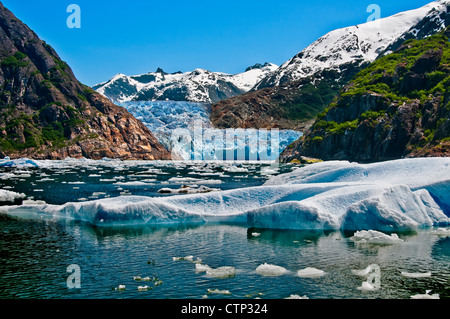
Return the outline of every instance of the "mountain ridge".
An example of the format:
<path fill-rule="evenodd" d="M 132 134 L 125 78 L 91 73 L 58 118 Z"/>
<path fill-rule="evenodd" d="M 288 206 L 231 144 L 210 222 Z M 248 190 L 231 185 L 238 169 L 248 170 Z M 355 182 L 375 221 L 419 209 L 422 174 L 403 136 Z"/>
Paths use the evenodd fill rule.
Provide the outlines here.
<path fill-rule="evenodd" d="M 244 72 L 232 75 L 220 72 L 213 72 L 204 69 L 198 68 L 193 71 L 182 73 L 183 72 L 167 73 L 160 68 L 153 72 L 131 76 L 119 73 L 108 81 L 94 85 L 93 89 L 107 97 L 111 100 L 116 102 L 164 100 L 212 103 L 231 97 L 242 94 L 252 89 L 255 84 L 267 73 L 277 68 L 275 64 L 265 62 L 263 65 L 258 63 L 247 68 Z"/>
<path fill-rule="evenodd" d="M 390 52 L 401 45 L 406 39 L 426 37 L 441 30 L 450 23 L 450 2 L 441 0 L 429 3 L 421 8 L 404 12 L 376 21 L 360 25 L 334 30 L 328 33 L 286 62 L 259 82 L 252 91 L 221 101 L 212 105 L 212 119 L 215 125 L 222 127 L 245 127 L 249 126 L 248 117 L 266 118 L 267 121 L 258 120 L 256 128 L 266 128 L 272 126 L 280 126 L 288 129 L 296 127 L 308 127 L 318 114 L 323 111 L 331 100 L 329 95 L 337 95 L 347 82 L 361 70 L 379 57 Z M 292 112 L 303 115 L 296 118 L 289 120 L 289 116 Z M 279 115 L 272 124 L 270 120 L 274 112 Z M 309 86 L 304 86 L 304 82 L 310 82 Z M 380 30 L 375 23 L 379 23 Z"/>
<path fill-rule="evenodd" d="M 345 87 L 324 112 L 320 114 L 314 124 L 307 132 L 304 137 L 290 146 L 281 156 L 282 161 L 301 160 L 302 156 L 319 158 L 323 160 L 346 160 L 362 162 L 382 161 L 410 157 L 450 156 L 450 26 L 444 31 L 420 40 L 409 39 L 395 51 L 377 60 L 361 72 Z"/>

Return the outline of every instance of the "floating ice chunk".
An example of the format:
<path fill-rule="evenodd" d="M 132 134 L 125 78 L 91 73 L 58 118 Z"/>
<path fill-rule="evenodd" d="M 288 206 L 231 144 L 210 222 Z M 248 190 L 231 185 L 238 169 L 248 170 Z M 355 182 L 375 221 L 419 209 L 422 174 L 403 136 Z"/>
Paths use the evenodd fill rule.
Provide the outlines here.
<path fill-rule="evenodd" d="M 223 266 L 225 267 L 214 268 L 216 269 L 210 268 L 206 270 L 206 275 L 210 277 L 216 278 L 220 278 L 222 279 L 231 277 L 235 276 L 236 272 L 236 271 L 235 267 Z"/>
<path fill-rule="evenodd" d="M 430 295 L 431 291 L 432 290 L 426 290 L 426 293 L 424 294 L 419 294 L 413 295 L 412 294 L 411 299 L 440 299 L 440 298 L 439 294 L 434 294 Z"/>
<path fill-rule="evenodd" d="M 432 276 L 431 272 L 420 273 L 418 272 L 414 273 L 406 272 L 401 272 L 402 275 L 409 278 L 427 278 Z"/>
<path fill-rule="evenodd" d="M 256 272 L 261 275 L 266 276 L 280 276 L 285 274 L 288 272 L 286 268 L 280 266 L 264 263 L 256 268 Z"/>
<path fill-rule="evenodd" d="M 120 285 L 116 288 L 114 289 L 117 290 L 122 291 L 126 289 L 126 286 L 124 285 Z"/>
<path fill-rule="evenodd" d="M 19 205 L 26 199 L 26 195 L 22 193 L 17 193 L 12 191 L 0 189 L 0 205 Z"/>
<path fill-rule="evenodd" d="M 306 295 L 302 296 L 295 294 L 294 294 L 290 295 L 291 296 L 284 298 L 287 299 L 309 299 Z"/>
<path fill-rule="evenodd" d="M 179 184 L 221 184 L 222 182 L 221 180 L 207 179 L 200 179 L 188 177 L 173 177 L 168 180 L 168 181 L 172 183 Z"/>
<path fill-rule="evenodd" d="M 207 289 L 207 293 L 210 294 L 218 294 L 231 295 L 231 292 L 228 290 L 211 289 Z"/>
<path fill-rule="evenodd" d="M 11 160 L 8 158 L 4 158 L 6 159 L 0 160 L 0 167 L 37 167 L 39 166 L 37 162 L 33 160 L 27 158 L 23 158 L 19 159 Z"/>
<path fill-rule="evenodd" d="M 202 185 L 198 187 L 184 185 L 179 189 L 177 189 L 163 188 L 159 190 L 158 189 L 158 193 L 165 194 L 189 194 L 206 193 L 220 191 L 220 189 L 207 187 L 207 186 Z"/>
<path fill-rule="evenodd" d="M 259 237 L 261 234 L 257 232 L 254 232 L 250 234 L 254 237 Z"/>
<path fill-rule="evenodd" d="M 366 244 L 392 244 L 396 243 L 403 242 L 403 240 L 399 238 L 397 234 L 393 233 L 395 234 L 388 235 L 378 231 L 372 230 L 361 230 L 363 231 L 358 231 L 354 233 L 354 234 L 350 239 L 357 243 Z"/>
<path fill-rule="evenodd" d="M 207 265 L 202 264 L 198 263 L 196 264 L 195 265 L 195 270 L 197 273 L 206 272 L 209 270 L 213 269 Z"/>
<path fill-rule="evenodd" d="M 138 291 L 148 291 L 149 290 L 149 286 L 138 286 Z"/>
<path fill-rule="evenodd" d="M 300 270 L 297 272 L 297 276 L 304 278 L 317 278 L 325 275 L 326 273 L 322 270 L 310 267 L 307 267 L 307 268 Z"/>
<path fill-rule="evenodd" d="M 243 167 L 239 167 L 232 165 L 234 166 L 226 167 L 223 169 L 225 172 L 232 173 L 244 173 L 249 172 L 247 168 Z"/>
<path fill-rule="evenodd" d="M 180 261 L 182 260 L 193 261 L 194 256 L 190 255 L 189 256 L 181 257 L 173 257 L 173 261 Z"/>

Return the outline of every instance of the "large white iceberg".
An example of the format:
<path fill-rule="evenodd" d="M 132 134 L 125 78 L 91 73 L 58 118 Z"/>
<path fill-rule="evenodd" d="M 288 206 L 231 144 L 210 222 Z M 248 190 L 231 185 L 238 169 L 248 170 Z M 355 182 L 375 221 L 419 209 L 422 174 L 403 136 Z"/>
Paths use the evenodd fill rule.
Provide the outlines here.
<path fill-rule="evenodd" d="M 97 225 L 147 224 L 158 225 L 178 223 L 240 223 L 252 227 L 290 229 L 330 229 L 396 231 L 449 225 L 450 199 L 450 158 L 424 158 L 420 159 L 408 159 L 372 164 L 359 164 L 342 161 L 318 163 L 295 169 L 293 172 L 272 177 L 262 186 L 201 194 L 191 194 L 174 197 L 157 197 L 127 196 L 61 205 L 38 205 L 1 208 L 9 214 L 25 216 L 37 215 L 82 220 Z"/>

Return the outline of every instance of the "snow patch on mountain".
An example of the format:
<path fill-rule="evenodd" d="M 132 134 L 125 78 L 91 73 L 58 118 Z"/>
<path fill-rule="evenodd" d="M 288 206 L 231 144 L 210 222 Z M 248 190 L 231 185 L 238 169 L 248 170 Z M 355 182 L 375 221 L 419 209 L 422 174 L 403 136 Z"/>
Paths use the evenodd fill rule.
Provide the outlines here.
<path fill-rule="evenodd" d="M 343 66 L 350 63 L 362 64 L 372 62 L 381 54 L 387 49 L 403 35 L 418 26 L 418 24 L 426 18 L 435 19 L 440 19 L 441 14 L 447 12 L 447 7 L 450 3 L 448 0 L 441 0 L 432 2 L 418 9 L 399 13 L 389 17 L 332 31 L 323 36 L 268 75 L 256 85 L 255 89 L 275 86 L 308 77 L 326 69 L 338 70 Z M 440 24 L 443 29 L 446 24 L 442 20 Z M 414 31 L 418 34 L 419 30 Z"/>
<path fill-rule="evenodd" d="M 234 75 L 218 72 L 213 72 L 203 69 L 198 68 L 191 72 L 185 72 L 167 73 L 160 69 L 155 72 L 132 76 L 128 76 L 123 74 L 118 74 L 108 81 L 98 84 L 93 87 L 96 91 L 102 94 L 114 102 L 141 101 L 162 101 L 166 100 L 175 101 L 183 101 L 212 103 L 247 92 L 252 88 L 263 78 L 270 72 L 274 71 L 278 66 L 271 63 L 265 63 L 264 65 L 258 64 L 249 68 L 244 72 Z"/>

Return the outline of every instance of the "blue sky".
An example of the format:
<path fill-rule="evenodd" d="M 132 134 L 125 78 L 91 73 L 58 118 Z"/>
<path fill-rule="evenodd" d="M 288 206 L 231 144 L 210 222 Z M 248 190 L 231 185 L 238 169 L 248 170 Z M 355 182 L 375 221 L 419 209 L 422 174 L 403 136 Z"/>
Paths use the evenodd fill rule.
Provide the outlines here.
<path fill-rule="evenodd" d="M 256 63 L 272 62 L 282 64 L 321 36 L 334 29 L 366 22 L 370 14 L 365 10 L 372 3 L 380 5 L 382 17 L 423 6 L 432 1 L 428 0 L 359 0 L 335 1 L 265 0 L 167 0 L 130 0 L 126 1 L 112 0 L 0 0 L 9 9 L 30 27 L 44 40 L 55 48 L 63 60 L 69 63 L 79 80 L 88 85 L 93 85 L 107 80 L 118 73 L 132 75 L 155 71 L 159 66 L 168 72 L 189 71 L 199 68 L 229 73 L 240 73 L 247 67 Z M 66 22 L 69 15 L 66 11 L 69 4 L 78 4 L 81 9 L 81 29 L 68 29 Z"/>

